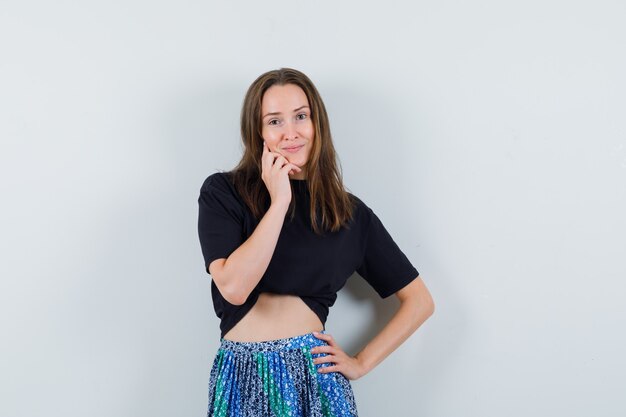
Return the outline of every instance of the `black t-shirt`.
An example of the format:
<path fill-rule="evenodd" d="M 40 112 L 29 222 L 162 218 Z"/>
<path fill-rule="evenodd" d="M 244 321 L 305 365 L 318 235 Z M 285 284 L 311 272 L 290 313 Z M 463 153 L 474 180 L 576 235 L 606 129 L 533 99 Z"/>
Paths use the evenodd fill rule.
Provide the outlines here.
<path fill-rule="evenodd" d="M 418 276 L 418 271 L 399 248 L 374 212 L 356 196 L 357 206 L 349 229 L 344 227 L 336 232 L 326 232 L 323 237 L 315 234 L 311 226 L 309 205 L 310 199 L 307 181 L 289 178 L 293 185 L 296 210 L 293 220 L 287 212 L 272 258 L 262 278 L 242 305 L 234 305 L 225 300 L 212 279 L 210 287 L 216 316 L 220 319 L 221 338 L 252 308 L 261 292 L 298 295 L 318 316 L 324 325 L 330 309 L 336 300 L 337 293 L 355 271 L 371 285 L 381 298 L 385 298 L 401 289 Z M 242 244 L 254 231 L 258 223 L 234 187 L 227 172 L 217 172 L 206 178 L 201 188 L 198 200 L 199 206 L 198 231 L 206 273 L 212 260 L 226 258 Z"/>

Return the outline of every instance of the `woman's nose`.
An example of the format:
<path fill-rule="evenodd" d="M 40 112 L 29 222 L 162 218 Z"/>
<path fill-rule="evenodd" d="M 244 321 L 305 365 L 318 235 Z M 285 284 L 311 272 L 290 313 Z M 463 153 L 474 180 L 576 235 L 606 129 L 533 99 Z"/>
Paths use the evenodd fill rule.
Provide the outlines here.
<path fill-rule="evenodd" d="M 287 122 L 285 126 L 285 128 L 284 132 L 285 136 L 289 138 L 293 138 L 297 136 L 297 128 L 295 123 L 293 122 Z"/>

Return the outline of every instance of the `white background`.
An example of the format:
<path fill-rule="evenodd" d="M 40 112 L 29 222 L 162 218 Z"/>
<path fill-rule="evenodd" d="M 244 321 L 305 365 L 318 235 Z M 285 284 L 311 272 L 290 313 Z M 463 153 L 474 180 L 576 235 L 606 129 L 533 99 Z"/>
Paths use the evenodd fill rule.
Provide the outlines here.
<path fill-rule="evenodd" d="M 232 168 L 240 158 L 239 111 L 246 89 L 260 73 L 285 66 L 300 69 L 314 81 L 326 104 L 347 187 L 372 207 L 419 272 L 435 299 L 436 313 L 396 351 L 365 377 L 352 382 L 361 417 L 396 416 L 452 417 L 461 416 L 623 416 L 626 338 L 624 301 L 626 270 L 626 52 L 626 7 L 622 1 L 461 1 L 366 3 L 362 1 L 199 2 L 126 0 L 90 2 L 3 1 L 0 10 L 0 168 L 1 204 L 0 321 L 0 415 L 9 417 L 52 416 L 144 417 L 206 415 L 209 369 L 218 345 L 219 333 L 197 235 L 197 198 L 202 181 L 213 171 Z M 353 355 L 382 327 L 398 305 L 394 296 L 383 300 L 355 273 L 331 310 L 326 329 Z"/>

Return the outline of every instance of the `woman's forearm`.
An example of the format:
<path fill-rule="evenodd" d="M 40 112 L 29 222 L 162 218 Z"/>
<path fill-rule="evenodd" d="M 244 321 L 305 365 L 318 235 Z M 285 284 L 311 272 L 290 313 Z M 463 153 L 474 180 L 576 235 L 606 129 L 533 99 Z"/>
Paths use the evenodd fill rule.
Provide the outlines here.
<path fill-rule="evenodd" d="M 429 302 L 416 303 L 415 300 L 405 299 L 401 304 L 397 311 L 384 328 L 358 353 L 355 356 L 363 366 L 364 374 L 369 372 L 379 364 L 389 355 L 394 351 L 430 317 L 433 313 L 433 304 Z"/>
<path fill-rule="evenodd" d="M 273 255 L 283 224 L 289 204 L 276 204 L 272 203 L 249 238 L 234 251 L 226 260 L 221 271 L 220 281 L 225 292 L 229 294 L 233 304 L 243 304 L 251 292 L 256 286 L 265 272 Z"/>

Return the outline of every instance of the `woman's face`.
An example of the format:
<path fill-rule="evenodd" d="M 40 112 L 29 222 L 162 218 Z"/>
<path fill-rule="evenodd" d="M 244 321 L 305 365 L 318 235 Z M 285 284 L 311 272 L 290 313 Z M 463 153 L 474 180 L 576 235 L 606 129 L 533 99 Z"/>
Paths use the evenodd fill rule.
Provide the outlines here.
<path fill-rule="evenodd" d="M 296 172 L 289 178 L 306 179 L 306 164 L 314 141 L 314 129 L 308 101 L 305 93 L 299 86 L 292 84 L 272 85 L 264 94 L 261 109 L 262 137 L 266 142 L 270 151 L 283 155 L 289 162 L 302 168 L 302 172 Z"/>

